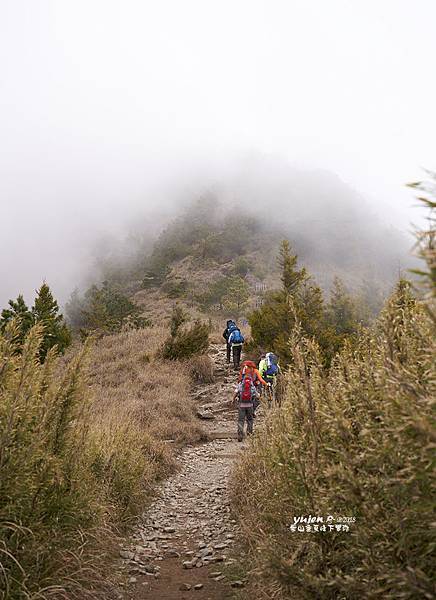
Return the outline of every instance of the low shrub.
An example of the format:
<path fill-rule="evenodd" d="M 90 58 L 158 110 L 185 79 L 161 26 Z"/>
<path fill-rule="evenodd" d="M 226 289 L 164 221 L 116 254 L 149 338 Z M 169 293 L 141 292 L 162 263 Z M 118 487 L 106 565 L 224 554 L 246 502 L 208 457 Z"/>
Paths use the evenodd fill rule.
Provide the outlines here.
<path fill-rule="evenodd" d="M 170 298 L 180 298 L 186 295 L 188 288 L 188 282 L 182 278 L 177 280 L 169 280 L 164 283 L 161 287 L 162 291 Z"/>
<path fill-rule="evenodd" d="M 195 356 L 189 360 L 188 366 L 190 374 L 192 378 L 196 383 L 200 383 L 204 384 L 208 383 L 212 383 L 215 381 L 214 370 L 214 362 L 209 356 L 205 355 L 201 355 L 199 356 Z"/>

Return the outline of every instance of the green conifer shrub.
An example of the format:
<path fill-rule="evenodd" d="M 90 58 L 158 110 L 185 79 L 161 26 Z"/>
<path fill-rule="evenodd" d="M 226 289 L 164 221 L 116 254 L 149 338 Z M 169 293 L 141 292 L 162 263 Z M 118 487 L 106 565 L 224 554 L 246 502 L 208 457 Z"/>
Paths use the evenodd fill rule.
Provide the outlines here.
<path fill-rule="evenodd" d="M 27 306 L 22 295 L 19 295 L 16 301 L 12 300 L 9 300 L 9 308 L 2 310 L 0 321 L 0 331 L 4 332 L 7 326 L 12 320 L 16 320 L 17 326 L 17 340 L 20 346 L 22 345 L 27 334 L 34 323 L 34 316 L 31 311 Z"/>
<path fill-rule="evenodd" d="M 170 360 L 179 360 L 189 358 L 193 356 L 201 354 L 207 351 L 209 344 L 210 325 L 197 320 L 192 323 L 188 328 L 183 325 L 188 321 L 188 316 L 181 307 L 176 306 L 173 311 L 170 324 L 170 335 L 165 341 L 159 353 L 162 358 Z"/>
<path fill-rule="evenodd" d="M 56 346 L 59 352 L 63 353 L 67 347 L 71 344 L 72 339 L 70 330 L 66 324 L 63 316 L 60 312 L 59 306 L 47 284 L 43 283 L 37 292 L 33 307 L 29 309 L 26 304 L 22 295 L 19 295 L 16 301 L 9 300 L 10 309 L 4 309 L 1 314 L 0 325 L 0 331 L 5 331 L 7 326 L 10 322 L 15 321 L 17 325 L 17 352 L 19 352 L 26 336 L 34 324 L 39 323 L 43 326 L 43 338 L 40 347 L 40 360 L 43 362 L 48 352 L 52 347 Z"/>
<path fill-rule="evenodd" d="M 86 291 L 83 298 L 75 291 L 67 304 L 67 313 L 73 326 L 86 334 L 90 332 L 111 333 L 118 332 L 124 328 L 131 328 L 135 329 L 150 326 L 149 320 L 141 315 L 141 309 L 113 285 L 109 281 L 104 281 L 101 286 L 93 285 Z"/>
<path fill-rule="evenodd" d="M 287 364 L 292 359 L 288 341 L 295 328 L 297 321 L 301 324 L 302 332 L 308 336 L 316 336 L 323 340 L 327 339 L 323 335 L 325 330 L 324 305 L 322 291 L 311 279 L 304 268 L 298 269 L 297 264 L 297 256 L 292 254 L 289 242 L 284 240 L 280 249 L 279 262 L 281 270 L 282 289 L 268 293 L 262 306 L 250 314 L 248 319 L 251 327 L 252 337 L 255 345 L 260 348 L 267 348 L 279 355 L 282 363 Z"/>
<path fill-rule="evenodd" d="M 47 353 L 53 346 L 57 347 L 58 351 L 62 353 L 71 343 L 71 334 L 70 330 L 66 324 L 63 316 L 60 312 L 58 304 L 53 295 L 48 285 L 44 282 L 37 292 L 32 311 L 34 318 L 34 322 L 43 324 L 44 330 L 44 335 L 40 350 L 40 356 L 43 361 Z"/>

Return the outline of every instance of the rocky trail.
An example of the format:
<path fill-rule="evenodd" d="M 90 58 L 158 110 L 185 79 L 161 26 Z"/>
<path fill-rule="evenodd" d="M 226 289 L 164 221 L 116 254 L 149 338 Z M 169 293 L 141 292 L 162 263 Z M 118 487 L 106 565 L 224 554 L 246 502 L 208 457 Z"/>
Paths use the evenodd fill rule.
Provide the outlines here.
<path fill-rule="evenodd" d="M 175 475 L 163 482 L 153 502 L 146 512 L 131 540 L 120 552 L 121 566 L 127 582 L 123 598 L 139 600 L 181 600 L 193 598 L 200 600 L 223 600 L 233 598 L 238 588 L 245 584 L 236 575 L 238 563 L 231 549 L 238 534 L 236 525 L 230 514 L 228 487 L 231 468 L 233 463 L 246 444 L 237 442 L 235 407 L 229 403 L 236 379 L 234 370 L 226 363 L 224 348 L 213 344 L 208 352 L 215 364 L 215 383 L 199 386 L 191 392 L 198 403 L 198 415 L 202 420 L 211 440 L 199 446 L 188 446 L 178 455 L 179 468 Z"/>

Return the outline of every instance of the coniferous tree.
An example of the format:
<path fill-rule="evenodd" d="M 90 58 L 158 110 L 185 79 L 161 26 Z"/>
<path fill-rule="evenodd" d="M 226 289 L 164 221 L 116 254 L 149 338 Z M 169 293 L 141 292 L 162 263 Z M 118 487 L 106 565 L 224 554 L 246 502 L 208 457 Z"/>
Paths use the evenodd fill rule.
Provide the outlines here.
<path fill-rule="evenodd" d="M 232 313 L 236 316 L 240 316 L 241 312 L 246 308 L 250 295 L 248 286 L 244 279 L 238 276 L 230 278 L 222 300 L 224 309 L 227 311 Z"/>
<path fill-rule="evenodd" d="M 19 323 L 18 336 L 17 341 L 20 348 L 27 334 L 34 323 L 34 318 L 32 312 L 27 306 L 22 295 L 20 294 L 15 301 L 9 299 L 9 308 L 2 310 L 0 321 L 0 331 L 5 331 L 6 326 L 12 319 L 18 319 Z"/>
<path fill-rule="evenodd" d="M 71 333 L 64 320 L 63 316 L 60 312 L 58 304 L 54 298 L 48 285 L 44 282 L 37 293 L 32 310 L 33 318 L 36 323 L 41 323 L 44 327 L 43 339 L 40 350 L 40 360 L 44 360 L 49 349 L 56 345 L 61 353 L 71 344 Z"/>
<path fill-rule="evenodd" d="M 347 291 L 343 283 L 340 278 L 335 277 L 333 283 L 330 300 L 327 310 L 329 323 L 333 326 L 338 335 L 343 335 L 352 334 L 356 332 L 358 325 L 356 305 L 352 297 Z"/>
<path fill-rule="evenodd" d="M 223 300 L 226 294 L 229 280 L 229 277 L 225 276 L 216 279 L 210 286 L 206 292 L 201 296 L 200 300 L 205 307 L 211 306 L 213 304 L 217 304 L 220 310 L 224 309 L 223 308 Z"/>
<path fill-rule="evenodd" d="M 106 281 L 104 281 L 100 288 L 96 285 L 91 286 L 85 294 L 84 299 L 81 303 L 82 327 L 86 330 L 98 330 L 102 332 L 113 332 L 121 330 L 123 326 L 129 326 L 135 328 L 141 328 L 149 325 L 149 321 L 140 315 L 141 309 L 128 299 L 129 298 L 117 290 Z"/>
<path fill-rule="evenodd" d="M 305 268 L 298 269 L 298 257 L 292 253 L 289 242 L 285 240 L 281 245 L 279 256 L 279 264 L 281 268 L 282 289 L 271 293 L 267 296 L 263 305 L 249 316 L 253 339 L 257 346 L 276 352 L 284 363 L 289 362 L 291 358 L 289 340 L 298 319 L 304 334 L 317 337 L 328 343 L 324 335 L 325 325 L 325 320 L 323 298 L 321 289 L 315 284 L 308 274 Z"/>
<path fill-rule="evenodd" d="M 300 270 L 297 269 L 298 256 L 292 254 L 290 245 L 287 240 L 283 240 L 279 252 L 279 265 L 281 269 L 281 279 L 283 287 L 283 292 L 288 295 L 291 295 L 296 293 L 301 283 L 308 277 L 304 267 Z"/>
<path fill-rule="evenodd" d="M 69 325 L 74 329 L 79 329 L 84 326 L 84 317 L 83 313 L 84 307 L 84 301 L 80 296 L 79 291 L 76 287 L 71 294 L 70 298 L 65 306 L 65 310 L 67 315 Z"/>
<path fill-rule="evenodd" d="M 97 330 L 114 329 L 114 325 L 105 302 L 104 294 L 96 285 L 92 285 L 85 293 L 84 304 L 82 311 L 83 321 L 83 325 L 86 329 Z"/>
<path fill-rule="evenodd" d="M 209 344 L 210 325 L 197 320 L 188 327 L 185 325 L 189 320 L 189 315 L 177 304 L 173 309 L 170 324 L 170 334 L 159 351 L 159 355 L 163 358 L 173 360 L 184 359 L 206 352 Z"/>

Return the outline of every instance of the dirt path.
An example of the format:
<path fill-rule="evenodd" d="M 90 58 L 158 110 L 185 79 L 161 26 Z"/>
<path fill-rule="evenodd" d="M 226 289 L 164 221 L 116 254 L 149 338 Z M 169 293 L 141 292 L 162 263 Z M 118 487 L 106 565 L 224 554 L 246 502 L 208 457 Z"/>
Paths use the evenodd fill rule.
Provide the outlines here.
<path fill-rule="evenodd" d="M 158 495 L 144 516 L 143 522 L 133 536 L 132 543 L 120 552 L 122 559 L 122 568 L 127 575 L 128 583 L 124 597 L 139 600 L 180 600 L 194 598 L 201 600 L 224 600 L 232 597 L 242 582 L 235 576 L 228 576 L 229 571 L 236 571 L 237 561 L 232 555 L 232 546 L 237 534 L 235 521 L 231 518 L 228 495 L 228 480 L 232 465 L 240 452 L 244 450 L 245 443 L 238 443 L 236 437 L 236 410 L 229 403 L 236 378 L 234 371 L 226 365 L 224 348 L 212 346 L 209 353 L 215 363 L 216 383 L 199 387 L 193 393 L 205 417 L 213 413 L 213 419 L 204 421 L 205 427 L 213 440 L 198 447 L 187 446 L 178 457 L 180 465 L 178 472 L 163 484 Z"/>

